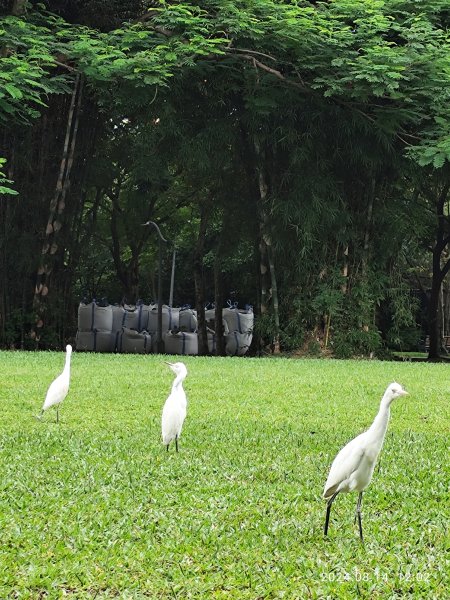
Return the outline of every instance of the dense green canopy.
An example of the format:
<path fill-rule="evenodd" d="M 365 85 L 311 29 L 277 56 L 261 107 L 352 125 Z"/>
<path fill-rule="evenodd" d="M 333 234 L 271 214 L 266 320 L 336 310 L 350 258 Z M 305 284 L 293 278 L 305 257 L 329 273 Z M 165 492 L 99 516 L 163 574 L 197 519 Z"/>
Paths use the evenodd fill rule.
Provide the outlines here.
<path fill-rule="evenodd" d="M 0 341 L 3 345 L 51 347 L 74 335 L 79 298 L 106 296 L 112 301 L 156 298 L 157 241 L 141 223 L 152 218 L 177 248 L 176 303 L 195 303 L 200 313 L 206 302 L 228 300 L 254 304 L 257 313 L 258 349 L 331 350 L 338 356 L 380 353 L 389 347 L 416 348 L 419 339 L 430 334 L 430 357 L 437 358 L 444 335 L 450 333 L 450 295 L 447 275 L 450 268 L 449 171 L 450 151 L 450 10 L 445 0 L 340 0 L 320 2 L 258 0 L 178 2 L 162 1 L 1 2 L 0 55 L 0 155 L 8 160 L 0 165 L 1 264 Z M 171 248 L 164 256 L 164 287 L 169 287 Z"/>

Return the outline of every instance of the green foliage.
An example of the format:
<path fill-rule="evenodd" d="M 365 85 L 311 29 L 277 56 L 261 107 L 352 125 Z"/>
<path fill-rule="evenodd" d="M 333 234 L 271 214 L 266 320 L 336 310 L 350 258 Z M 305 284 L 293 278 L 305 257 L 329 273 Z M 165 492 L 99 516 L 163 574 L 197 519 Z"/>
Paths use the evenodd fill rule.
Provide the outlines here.
<path fill-rule="evenodd" d="M 25 122 L 40 115 L 41 108 L 46 106 L 45 98 L 49 94 L 66 93 L 68 89 L 68 79 L 66 75 L 58 74 L 54 72 L 56 64 L 53 36 L 53 32 L 47 27 L 39 26 L 20 18 L 8 16 L 0 19 L 0 47 L 3 51 L 0 55 L 0 121 L 11 123 L 15 121 Z"/>
<path fill-rule="evenodd" d="M 416 317 L 419 307 L 419 302 L 417 298 L 412 295 L 409 287 L 406 282 L 399 273 L 393 273 L 391 277 L 391 284 L 388 289 L 387 296 L 391 313 L 391 326 L 387 333 L 387 337 L 390 347 L 401 349 L 416 349 L 421 335 L 420 328 L 416 326 Z"/>
<path fill-rule="evenodd" d="M 7 178 L 4 172 L 0 170 L 0 194 L 11 195 L 17 195 L 19 192 L 8 186 L 14 182 Z M 0 157 L 0 169 L 3 169 L 6 162 L 6 159 Z"/>
<path fill-rule="evenodd" d="M 132 3 L 109 6 L 104 19 L 92 16 L 106 8 L 104 3 L 46 3 L 57 15 L 32 2 L 23 17 L 3 17 L 0 32 L 0 113 L 9 147 L 4 156 L 15 153 L 14 180 L 28 202 L 9 215 L 16 234 L 25 222 L 34 241 L 19 280 L 27 281 L 43 229 L 63 139 L 67 107 L 54 101 L 53 94 L 68 94 L 77 73 L 83 74 L 83 99 L 73 174 L 68 225 L 64 232 L 69 261 L 58 273 L 60 288 L 68 291 L 72 313 L 81 290 L 102 288 L 118 300 L 132 266 L 141 289 L 154 297 L 156 250 L 151 236 L 139 225 L 150 217 L 163 224 L 167 236 L 178 243 L 177 279 L 180 295 L 192 292 L 193 249 L 197 240 L 201 212 L 209 212 L 203 264 L 208 300 L 213 296 L 213 271 L 218 254 L 222 254 L 224 292 L 236 291 L 242 301 L 257 304 L 256 260 L 261 212 L 258 174 L 264 169 L 269 190 L 264 210 L 269 219 L 280 295 L 282 342 L 285 349 L 297 349 L 308 335 L 331 317 L 331 338 L 342 331 L 341 354 L 371 352 L 376 345 L 378 306 L 389 302 L 395 323 L 389 330 L 389 340 L 414 324 L 407 321 L 408 306 L 390 292 L 389 273 L 405 238 L 416 236 L 425 247 L 431 245 L 434 224 L 426 211 L 411 200 L 417 168 L 430 166 L 441 171 L 449 158 L 449 74 L 448 13 L 444 1 L 424 0 L 418 4 L 396 0 L 375 1 L 343 0 L 316 3 L 201 0 L 189 2 Z M 342 249 L 348 249 L 348 293 L 342 294 Z M 261 332 L 269 341 L 275 333 L 273 315 L 261 319 Z M 35 119 L 36 125 L 25 142 L 22 125 Z M 367 323 L 374 327 L 374 339 L 367 340 L 362 332 Z M 10 293 L 31 301 L 31 288 Z M 368 212 L 369 189 L 374 199 L 373 215 Z M 116 230 L 112 241 L 111 219 L 114 215 Z M 166 260 L 163 268 L 166 290 L 168 269 Z M 264 157 L 255 155 L 256 139 Z M 1 282 L 8 290 L 9 273 Z M 415 256 L 425 252 L 415 244 Z"/>
<path fill-rule="evenodd" d="M 0 596 L 29 598 L 71 596 L 78 599 L 129 597 L 253 599 L 265 596 L 292 598 L 320 597 L 344 600 L 358 596 L 381 600 L 389 597 L 446 598 L 450 583 L 446 559 L 447 538 L 448 464 L 448 366 L 399 362 L 247 359 L 184 357 L 189 374 L 185 384 L 189 405 L 178 454 L 166 451 L 160 441 L 160 415 L 174 377 L 158 356 L 73 354 L 71 388 L 61 408 L 58 426 L 53 408 L 39 422 L 32 417 L 40 411 L 48 385 L 63 367 L 63 352 L 0 352 L 0 372 L 9 374 L 0 381 L 1 424 L 0 495 L 2 533 Z M 393 379 L 402 383 L 411 395 L 394 403 L 383 451 L 363 503 L 364 546 L 360 543 L 354 517 L 356 494 L 342 494 L 333 505 L 328 540 L 322 536 L 326 507 L 321 494 L 332 459 L 343 445 L 371 424 L 385 388 Z"/>
<path fill-rule="evenodd" d="M 380 332 L 372 328 L 367 330 L 363 329 L 347 329 L 340 327 L 333 336 L 331 344 L 334 355 L 338 358 L 366 357 L 372 354 L 376 354 L 382 347 Z"/>

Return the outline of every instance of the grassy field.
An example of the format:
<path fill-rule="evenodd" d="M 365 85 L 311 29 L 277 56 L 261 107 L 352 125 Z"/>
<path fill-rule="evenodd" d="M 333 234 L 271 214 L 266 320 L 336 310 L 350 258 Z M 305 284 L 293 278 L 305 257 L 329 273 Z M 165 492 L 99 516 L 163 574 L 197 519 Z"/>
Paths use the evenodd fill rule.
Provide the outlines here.
<path fill-rule="evenodd" d="M 265 598 L 448 598 L 450 565 L 449 514 L 449 431 L 450 370 L 448 365 L 397 362 L 185 357 L 189 375 L 185 383 L 189 404 L 179 454 L 166 452 L 160 441 L 160 414 L 174 377 L 160 356 L 73 354 L 71 388 L 56 425 L 54 411 L 49 411 L 41 422 L 32 417 L 39 412 L 49 383 L 63 367 L 64 353 L 0 353 L 0 532 L 0 598 L 180 598 L 260 599 Z M 360 542 L 353 520 L 357 494 L 342 495 L 334 502 L 328 539 L 322 536 L 326 505 L 320 495 L 332 460 L 342 445 L 371 424 L 386 386 L 395 378 L 411 393 L 393 404 L 390 424 L 378 468 L 363 500 L 364 547 Z"/>

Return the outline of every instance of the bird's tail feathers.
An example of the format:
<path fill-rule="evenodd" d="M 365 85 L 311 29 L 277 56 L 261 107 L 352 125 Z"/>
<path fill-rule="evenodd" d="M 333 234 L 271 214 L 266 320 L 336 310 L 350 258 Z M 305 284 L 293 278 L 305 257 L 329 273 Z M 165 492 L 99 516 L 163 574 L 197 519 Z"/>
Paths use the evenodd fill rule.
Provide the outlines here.
<path fill-rule="evenodd" d="M 325 489 L 323 493 L 323 497 L 324 499 L 328 499 L 336 492 L 338 487 L 339 487 L 339 484 L 335 484 L 335 485 Z"/>

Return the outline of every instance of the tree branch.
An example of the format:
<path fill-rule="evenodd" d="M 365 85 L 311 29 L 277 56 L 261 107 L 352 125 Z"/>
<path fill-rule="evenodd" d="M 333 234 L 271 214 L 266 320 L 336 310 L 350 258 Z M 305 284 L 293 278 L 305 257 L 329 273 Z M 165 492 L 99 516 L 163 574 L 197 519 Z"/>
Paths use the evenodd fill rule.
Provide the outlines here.
<path fill-rule="evenodd" d="M 261 52 L 248 49 L 238 48 L 234 48 L 230 47 L 226 50 L 227 52 L 240 53 L 254 55 L 263 57 L 273 61 L 276 62 L 277 60 L 276 58 L 270 55 Z"/>
<path fill-rule="evenodd" d="M 252 62 L 254 66 L 259 68 L 271 74 L 282 81 L 305 92 L 311 92 L 311 90 L 305 86 L 297 82 L 287 78 L 278 70 L 271 67 L 262 62 L 255 58 L 255 56 L 248 54 L 240 53 L 236 55 L 251 62 Z"/>

